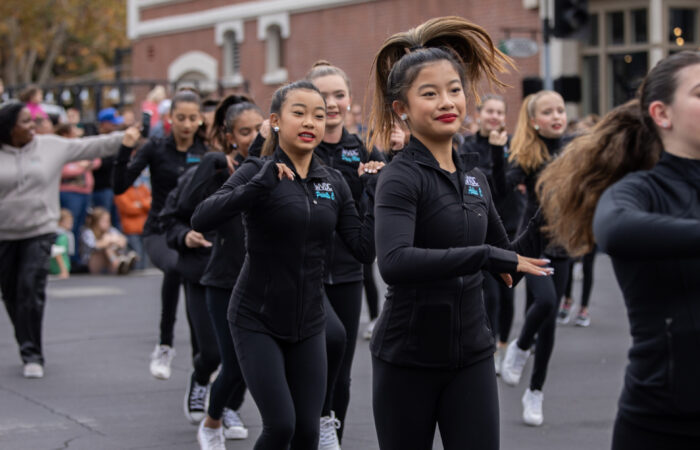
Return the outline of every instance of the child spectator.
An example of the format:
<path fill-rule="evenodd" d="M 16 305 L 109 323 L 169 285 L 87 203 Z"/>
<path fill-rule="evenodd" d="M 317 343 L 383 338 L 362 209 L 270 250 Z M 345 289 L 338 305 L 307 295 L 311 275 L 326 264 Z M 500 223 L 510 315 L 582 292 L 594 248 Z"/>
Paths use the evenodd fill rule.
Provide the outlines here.
<path fill-rule="evenodd" d="M 151 193 L 148 185 L 144 182 L 143 177 L 139 177 L 135 183 L 122 194 L 115 196 L 115 202 L 121 218 L 123 231 L 125 234 L 129 246 L 138 256 L 138 260 L 134 267 L 136 269 L 145 269 L 147 258 L 144 250 L 141 236 L 148 213 L 151 207 Z"/>
<path fill-rule="evenodd" d="M 50 274 L 59 276 L 60 278 L 65 279 L 69 277 L 71 267 L 70 258 L 75 252 L 75 239 L 72 231 L 73 223 L 73 216 L 69 210 L 64 208 L 60 210 L 56 240 L 52 247 L 50 263 Z"/>
<path fill-rule="evenodd" d="M 127 252 L 127 241 L 124 235 L 111 225 L 111 215 L 105 208 L 95 207 L 89 213 L 86 219 L 86 224 L 81 234 L 80 243 L 80 253 L 83 264 L 87 265 L 90 273 L 97 274 L 126 274 L 132 269 L 136 259 L 136 254 L 132 251 Z"/>

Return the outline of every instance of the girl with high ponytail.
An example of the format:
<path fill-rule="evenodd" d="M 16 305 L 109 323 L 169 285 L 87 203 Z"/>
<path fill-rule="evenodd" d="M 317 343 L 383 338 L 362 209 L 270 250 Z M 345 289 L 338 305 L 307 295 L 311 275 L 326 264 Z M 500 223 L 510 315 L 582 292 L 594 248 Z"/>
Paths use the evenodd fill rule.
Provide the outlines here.
<path fill-rule="evenodd" d="M 529 357 L 532 344 L 536 345 L 533 370 L 529 384 L 522 398 L 523 410 L 522 418 L 525 423 L 536 427 L 543 423 L 543 389 L 554 344 L 557 317 L 560 300 L 564 294 L 568 278 L 570 259 L 563 249 L 550 245 L 543 252 L 544 257 L 550 259 L 555 272 L 553 277 L 546 278 L 526 276 L 528 300 L 532 299 L 532 305 L 528 308 L 526 318 L 518 338 L 511 341 L 506 350 L 501 368 L 501 378 L 506 384 L 514 386 L 519 383 L 525 363 Z M 558 92 L 543 90 L 525 98 L 520 110 L 514 136 L 512 140 L 509 160 L 513 166 L 508 175 L 510 185 L 524 185 L 527 198 L 525 210 L 520 223 L 519 231 L 523 230 L 539 209 L 539 205 L 535 192 L 535 184 L 543 168 L 560 153 L 566 141 L 564 135 L 568 123 L 564 101 Z"/>
<path fill-rule="evenodd" d="M 361 313 L 363 281 L 373 281 L 372 264 L 362 266 L 343 243 L 339 236 L 335 236 L 328 251 L 324 279 L 324 286 L 328 301 L 327 309 L 326 339 L 328 359 L 328 382 L 325 405 L 322 412 L 320 441 L 324 448 L 335 448 L 339 446 L 344 428 L 344 422 L 350 398 L 351 372 Z M 343 70 L 324 60 L 320 60 L 313 65 L 305 78 L 318 88 L 326 102 L 327 113 L 324 138 L 314 152 L 325 164 L 340 171 L 351 190 L 356 207 L 361 213 L 366 206 L 363 202 L 366 177 L 360 177 L 357 170 L 360 165 L 372 161 L 383 165 L 383 157 L 380 151 L 368 151 L 361 138 L 347 131 L 344 124 L 352 103 L 352 94 L 350 80 Z M 374 286 L 374 297 L 378 295 Z"/>
<path fill-rule="evenodd" d="M 539 255 L 542 243 L 536 227 L 511 246 L 493 202 L 487 179 L 470 156 L 462 158 L 452 148 L 452 139 L 466 115 L 466 89 L 476 98 L 476 87 L 483 78 L 492 85 L 503 86 L 495 74 L 504 71 L 511 61 L 496 49 L 486 30 L 459 17 L 441 17 L 389 38 L 379 51 L 374 61 L 375 94 L 370 122 L 370 144 L 380 136 L 389 136 L 393 121 L 404 120 L 411 132 L 411 141 L 384 170 L 379 179 L 376 202 L 376 239 L 379 270 L 390 288 L 371 340 L 373 371 L 373 408 L 380 449 L 431 449 L 437 424 L 446 449 L 495 449 L 499 448 L 498 401 L 493 359 L 494 339 L 488 327 L 482 297 L 482 269 L 499 274 L 510 285 L 516 272 L 545 276 L 551 273 L 544 260 L 519 255 Z"/>
<path fill-rule="evenodd" d="M 700 448 L 700 433 L 697 426 L 700 414 L 700 304 L 700 143 L 700 52 L 680 52 L 661 60 L 641 83 L 637 98 L 611 111 L 588 135 L 573 141 L 563 154 L 544 171 L 538 183 L 538 191 L 553 241 L 565 246 L 572 254 L 584 253 L 597 243 L 601 250 L 609 254 L 627 306 L 632 345 L 613 435 L 612 450 L 641 449 L 679 449 Z"/>
<path fill-rule="evenodd" d="M 222 442 L 224 437 L 230 439 L 245 439 L 249 433 L 237 413 L 243 402 L 246 386 L 242 376 L 226 316 L 232 291 L 245 257 L 245 234 L 240 214 L 224 220 L 222 212 L 216 203 L 203 198 L 204 194 L 212 193 L 205 187 L 223 174 L 228 178 L 229 172 L 233 172 L 248 158 L 250 145 L 255 140 L 263 122 L 262 111 L 248 96 L 232 95 L 222 100 L 215 111 L 212 129 L 211 142 L 224 152 L 211 152 L 205 157 L 192 178 L 191 198 L 185 200 L 194 211 L 191 218 L 192 228 L 201 233 L 216 231 L 211 255 L 200 281 L 205 290 L 205 301 L 221 358 L 221 367 L 217 377 L 211 385 L 206 417 L 201 422 L 197 437 L 205 441 L 207 436 Z M 215 188 L 221 187 L 222 181 Z"/>

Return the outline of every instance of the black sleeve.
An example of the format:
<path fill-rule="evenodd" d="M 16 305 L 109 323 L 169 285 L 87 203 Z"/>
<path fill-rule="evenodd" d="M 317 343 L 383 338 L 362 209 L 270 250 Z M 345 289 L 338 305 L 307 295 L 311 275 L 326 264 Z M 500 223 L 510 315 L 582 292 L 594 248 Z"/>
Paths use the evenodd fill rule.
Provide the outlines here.
<path fill-rule="evenodd" d="M 272 160 L 264 162 L 256 158 L 249 158 L 230 176 L 223 186 L 197 206 L 191 219 L 192 228 L 201 232 L 214 230 L 232 218 L 264 200 L 272 187 L 278 184 L 277 167 Z"/>
<path fill-rule="evenodd" d="M 356 259 L 363 264 L 371 264 L 375 258 L 374 224 L 373 205 L 374 191 L 377 175 L 372 174 L 363 175 L 359 178 L 371 179 L 365 185 L 365 191 L 368 204 L 363 219 L 359 217 L 351 191 L 342 175 L 338 174 L 339 195 L 340 207 L 336 231 Z"/>
<path fill-rule="evenodd" d="M 442 278 L 449 278 L 474 273 L 483 269 L 498 272 L 508 272 L 513 270 L 517 260 L 512 252 L 485 244 L 473 246 L 443 249 L 429 249 L 415 247 L 414 242 L 417 209 L 421 194 L 420 189 L 420 175 L 408 169 L 404 163 L 400 167 L 388 165 L 381 174 L 377 188 L 375 211 L 376 219 L 376 243 L 379 269 L 385 281 L 390 284 L 424 282 Z"/>
<path fill-rule="evenodd" d="M 136 153 L 132 161 L 130 161 L 133 148 L 122 145 L 119 150 L 117 158 L 114 164 L 113 175 L 113 189 L 115 196 L 124 193 L 134 182 L 145 168 L 149 165 L 155 141 L 149 139 Z"/>
<path fill-rule="evenodd" d="M 188 211 L 191 215 L 199 204 L 211 193 L 211 186 L 218 178 L 218 173 L 224 170 L 228 170 L 228 166 L 225 154 L 218 152 L 211 152 L 205 154 L 190 180 L 184 188 L 180 196 L 178 204 L 178 209 L 182 211 Z M 216 185 L 215 189 L 221 187 Z"/>
<path fill-rule="evenodd" d="M 256 137 L 249 147 L 248 152 L 249 156 L 260 158 L 261 153 L 265 140 L 261 133 L 258 133 Z"/>
<path fill-rule="evenodd" d="M 491 172 L 491 177 L 490 181 L 493 188 L 493 194 L 496 198 L 500 199 L 506 196 L 513 186 L 509 186 L 507 180 L 506 165 L 504 153 L 504 146 L 490 145 L 490 149 L 492 165 Z"/>
<path fill-rule="evenodd" d="M 638 179 L 624 179 L 606 190 L 599 200 L 594 217 L 593 225 L 595 238 L 601 250 L 614 257 L 655 259 L 695 257 L 700 253 L 700 220 L 689 218 L 678 218 L 649 211 L 650 203 L 647 187 L 643 185 L 643 181 Z"/>
<path fill-rule="evenodd" d="M 192 229 L 189 225 L 189 216 L 178 209 L 179 200 L 184 187 L 190 180 L 191 173 L 186 172 L 178 181 L 177 186 L 168 194 L 163 208 L 160 213 L 160 223 L 165 234 L 167 244 L 172 248 L 181 251 L 186 249 L 185 240 L 186 234 Z"/>

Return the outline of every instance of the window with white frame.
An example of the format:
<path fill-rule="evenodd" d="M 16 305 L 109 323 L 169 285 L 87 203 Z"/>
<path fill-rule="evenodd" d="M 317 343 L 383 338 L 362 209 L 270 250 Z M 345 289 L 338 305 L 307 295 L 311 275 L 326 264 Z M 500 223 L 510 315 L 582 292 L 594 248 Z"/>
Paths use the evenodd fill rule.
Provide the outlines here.
<path fill-rule="evenodd" d="M 262 16 L 258 18 L 258 39 L 265 41 L 265 73 L 262 80 L 264 84 L 281 84 L 287 82 L 288 74 L 285 67 L 284 54 L 284 39 L 288 38 L 290 34 L 289 27 L 289 16 L 285 13 L 266 16 Z"/>
<path fill-rule="evenodd" d="M 224 33 L 224 43 L 222 47 L 224 71 L 224 78 L 228 80 L 241 77 L 241 73 L 240 50 L 235 31 L 230 30 Z"/>

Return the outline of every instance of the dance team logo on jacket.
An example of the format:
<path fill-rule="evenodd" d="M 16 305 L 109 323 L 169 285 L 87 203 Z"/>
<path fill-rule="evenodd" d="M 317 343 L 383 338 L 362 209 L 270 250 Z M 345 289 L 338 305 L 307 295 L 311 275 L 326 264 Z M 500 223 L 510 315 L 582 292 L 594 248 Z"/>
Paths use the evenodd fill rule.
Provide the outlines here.
<path fill-rule="evenodd" d="M 341 159 L 346 162 L 350 162 L 353 163 L 357 162 L 361 162 L 360 156 L 358 150 L 350 150 L 342 149 L 341 154 Z"/>
<path fill-rule="evenodd" d="M 314 183 L 315 197 L 318 198 L 323 198 L 331 200 L 335 200 L 335 196 L 333 186 L 329 183 Z"/>
<path fill-rule="evenodd" d="M 481 188 L 476 178 L 472 176 L 466 175 L 465 178 L 465 185 L 467 188 L 467 194 L 479 197 L 483 197 L 483 193 Z"/>

